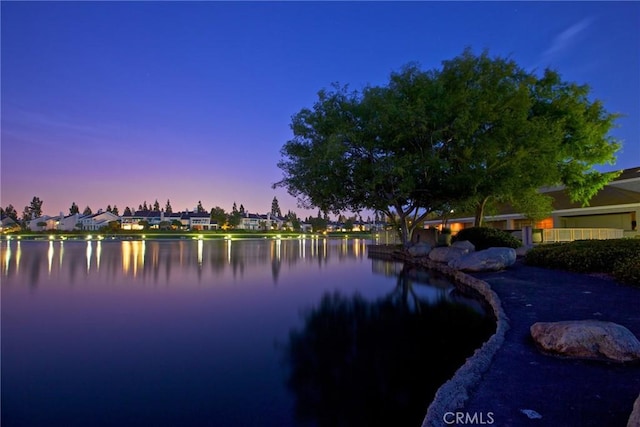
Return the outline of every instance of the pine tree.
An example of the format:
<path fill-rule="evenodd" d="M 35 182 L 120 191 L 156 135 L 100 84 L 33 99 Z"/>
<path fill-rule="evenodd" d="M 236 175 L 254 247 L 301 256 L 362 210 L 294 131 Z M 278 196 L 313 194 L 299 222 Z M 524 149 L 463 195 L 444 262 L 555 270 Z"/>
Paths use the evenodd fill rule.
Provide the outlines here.
<path fill-rule="evenodd" d="M 271 211 L 271 215 L 275 217 L 282 217 L 281 209 L 280 209 L 278 201 L 275 195 L 272 201 Z"/>
<path fill-rule="evenodd" d="M 8 217 L 12 219 L 17 222 L 18 220 L 18 216 L 17 212 L 12 204 L 9 204 L 4 210 L 4 214 Z"/>
<path fill-rule="evenodd" d="M 32 218 L 37 218 L 41 216 L 42 216 L 42 204 L 43 204 L 42 200 L 38 197 L 34 196 L 29 206 L 29 209 L 32 216 Z"/>
<path fill-rule="evenodd" d="M 173 213 L 172 212 L 172 207 L 170 203 L 170 200 L 168 199 L 165 206 L 165 212 L 169 214 Z"/>
<path fill-rule="evenodd" d="M 87 205 L 83 212 L 83 215 L 91 215 L 92 213 L 92 212 L 91 208 Z"/>
<path fill-rule="evenodd" d="M 75 202 L 72 202 L 72 204 L 69 210 L 70 214 L 70 215 L 79 214 L 79 208 Z"/>
<path fill-rule="evenodd" d="M 123 216 L 132 216 L 132 214 L 131 209 L 127 206 L 126 206 L 124 211 Z"/>
<path fill-rule="evenodd" d="M 158 200 L 156 199 L 153 205 L 153 211 L 155 212 L 159 212 L 160 210 L 160 206 Z"/>
<path fill-rule="evenodd" d="M 112 213 L 115 215 L 119 216 L 119 212 L 117 207 L 114 203 L 114 205 L 112 209 Z"/>

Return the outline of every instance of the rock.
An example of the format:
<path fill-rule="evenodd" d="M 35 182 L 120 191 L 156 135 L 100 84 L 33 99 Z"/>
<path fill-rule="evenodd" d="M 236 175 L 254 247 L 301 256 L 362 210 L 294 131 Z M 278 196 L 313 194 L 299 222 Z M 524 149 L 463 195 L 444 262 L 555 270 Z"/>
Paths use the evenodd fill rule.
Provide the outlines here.
<path fill-rule="evenodd" d="M 627 427 L 639 427 L 640 425 L 640 394 L 633 405 L 633 409 L 627 424 Z"/>
<path fill-rule="evenodd" d="M 452 260 L 460 258 L 469 252 L 468 249 L 452 246 L 434 247 L 429 253 L 429 259 L 438 262 L 445 262 L 447 263 Z"/>
<path fill-rule="evenodd" d="M 588 359 L 593 359 L 622 362 L 640 361 L 640 341 L 625 327 L 615 323 L 595 320 L 583 320 L 581 321 L 546 322 L 539 322 L 532 325 L 530 331 L 535 343 L 544 351 L 570 357 Z"/>
<path fill-rule="evenodd" d="M 514 264 L 516 260 L 516 254 L 515 249 L 503 247 L 496 247 L 469 253 L 458 259 L 451 260 L 448 264 L 448 266 L 458 270 L 475 272 L 482 271 L 491 271 L 500 270 Z"/>
<path fill-rule="evenodd" d="M 467 252 L 474 252 L 475 250 L 475 246 L 470 241 L 466 240 L 461 240 L 463 241 L 457 241 L 455 242 L 450 246 L 458 248 L 467 249 Z"/>
<path fill-rule="evenodd" d="M 419 243 L 410 247 L 408 250 L 409 254 L 415 257 L 424 257 L 428 256 L 429 252 L 431 251 L 432 247 L 430 244 L 426 243 Z"/>

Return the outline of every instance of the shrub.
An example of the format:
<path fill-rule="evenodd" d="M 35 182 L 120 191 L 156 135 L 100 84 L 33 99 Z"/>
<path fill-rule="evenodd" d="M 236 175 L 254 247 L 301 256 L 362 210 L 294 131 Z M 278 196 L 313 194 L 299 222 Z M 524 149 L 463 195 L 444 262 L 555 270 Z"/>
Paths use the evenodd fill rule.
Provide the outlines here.
<path fill-rule="evenodd" d="M 471 227 L 459 231 L 455 237 L 455 241 L 467 240 L 474 244 L 476 250 L 482 250 L 491 247 L 504 247 L 517 248 L 521 246 L 521 241 L 516 238 L 509 233 L 505 231 L 498 229 L 486 227 Z"/>
<path fill-rule="evenodd" d="M 640 287 L 640 256 L 636 255 L 635 257 L 622 260 L 618 262 L 614 265 L 613 274 L 616 280 L 623 283 Z"/>
<path fill-rule="evenodd" d="M 527 253 L 525 260 L 526 264 L 540 267 L 566 270 L 583 273 L 588 273 L 592 272 L 613 274 L 620 282 L 632 284 L 640 284 L 640 241 L 636 239 L 614 239 L 612 240 L 586 240 L 563 243 L 548 244 L 537 246 Z"/>

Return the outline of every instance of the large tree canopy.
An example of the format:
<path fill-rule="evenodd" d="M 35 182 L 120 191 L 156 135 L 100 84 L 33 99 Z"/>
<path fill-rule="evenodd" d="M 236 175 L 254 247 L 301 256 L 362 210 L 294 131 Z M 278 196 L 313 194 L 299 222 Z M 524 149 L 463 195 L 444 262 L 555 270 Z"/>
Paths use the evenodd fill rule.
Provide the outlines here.
<path fill-rule="evenodd" d="M 589 101 L 589 87 L 563 82 L 557 72 L 546 70 L 542 77 L 526 72 L 512 60 L 489 57 L 487 53 L 477 56 L 467 49 L 461 56 L 443 62 L 443 68 L 424 72 L 412 64 L 391 75 L 387 85 L 355 91 L 336 85 L 329 91 L 321 90 L 313 108 L 305 108 L 293 116 L 291 126 L 294 137 L 283 146 L 279 166 L 283 171 L 283 179 L 274 185 L 285 187 L 304 207 L 332 211 L 371 209 L 399 218 L 403 241 L 407 243 L 412 229 L 432 211 L 452 206 L 473 206 L 479 224 L 488 198 L 525 204 L 523 198 L 542 185 L 565 184 L 574 200 L 586 203 L 613 175 L 594 172 L 593 165 L 613 161 L 618 144 L 607 136 L 616 116 L 606 112 L 599 101 Z"/>

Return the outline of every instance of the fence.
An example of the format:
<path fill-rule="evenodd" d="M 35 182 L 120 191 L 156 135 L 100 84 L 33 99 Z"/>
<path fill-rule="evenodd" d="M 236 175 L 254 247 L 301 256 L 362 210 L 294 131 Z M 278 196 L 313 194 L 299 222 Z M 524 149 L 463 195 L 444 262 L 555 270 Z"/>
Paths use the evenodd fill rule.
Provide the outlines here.
<path fill-rule="evenodd" d="M 543 229 L 543 242 L 570 242 L 576 240 L 580 240 L 599 239 L 599 240 L 623 238 L 625 232 L 621 229 L 603 228 L 554 228 L 550 229 Z"/>

